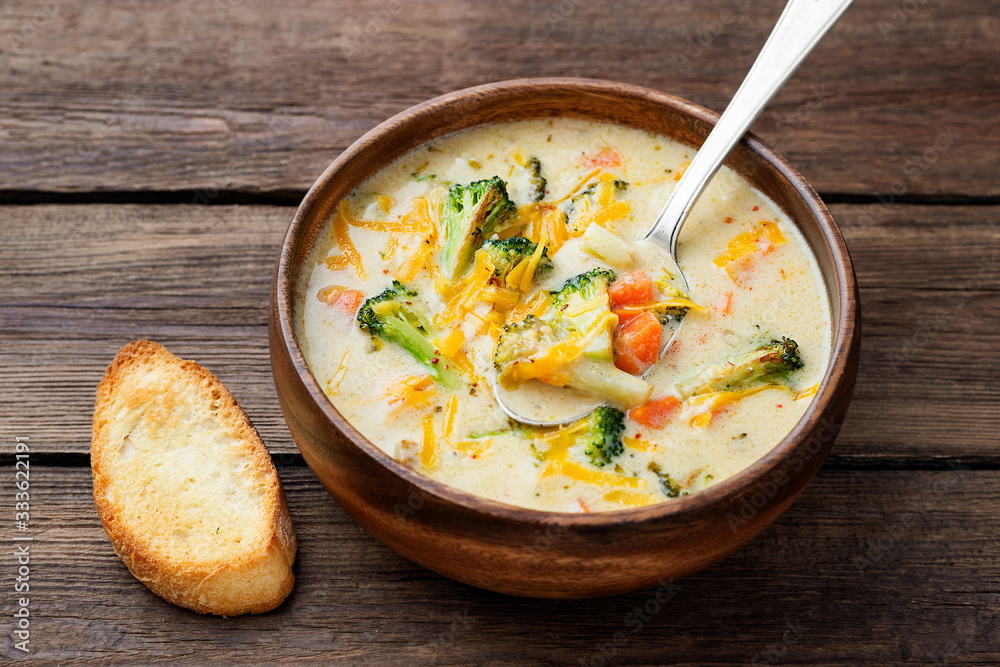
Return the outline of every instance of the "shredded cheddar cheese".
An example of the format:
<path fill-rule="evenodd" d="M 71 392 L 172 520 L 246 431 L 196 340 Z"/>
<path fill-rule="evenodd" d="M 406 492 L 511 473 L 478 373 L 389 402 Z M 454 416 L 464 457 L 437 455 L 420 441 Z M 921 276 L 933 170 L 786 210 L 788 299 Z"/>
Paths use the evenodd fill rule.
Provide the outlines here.
<path fill-rule="evenodd" d="M 603 499 L 607 501 L 622 504 L 631 507 L 642 507 L 659 501 L 659 498 L 652 495 L 632 492 L 616 489 L 603 495 Z"/>
<path fill-rule="evenodd" d="M 418 241 L 417 248 L 413 249 L 412 254 L 404 260 L 395 274 L 398 279 L 404 282 L 412 280 L 420 270 L 437 267 L 432 267 L 438 233 L 437 227 L 430 216 L 430 209 L 428 199 L 424 197 L 419 197 L 414 200 L 410 211 L 403 217 L 401 222 L 407 231 L 418 233 Z"/>
<path fill-rule="evenodd" d="M 646 480 L 639 478 L 594 470 L 572 461 L 567 461 L 562 464 L 561 473 L 576 480 L 600 485 L 626 487 L 641 488 L 646 486 Z"/>
<path fill-rule="evenodd" d="M 623 440 L 625 446 L 638 451 L 647 452 L 656 451 L 657 447 L 654 443 L 642 440 L 638 438 L 624 437 Z"/>
<path fill-rule="evenodd" d="M 689 421 L 691 425 L 700 429 L 708 425 L 715 414 L 723 408 L 747 397 L 768 389 L 779 389 L 785 391 L 790 391 L 782 385 L 770 385 L 766 384 L 760 386 L 738 391 L 711 392 L 694 396 L 689 399 L 689 403 L 694 409 L 694 414 Z"/>
<path fill-rule="evenodd" d="M 463 278 L 453 285 L 446 285 L 441 295 L 445 302 L 445 308 L 435 318 L 435 323 L 440 326 L 446 326 L 463 318 L 484 301 L 484 297 L 489 287 L 495 268 L 486 251 L 480 249 L 475 254 L 473 269 Z"/>
<path fill-rule="evenodd" d="M 490 439 L 486 438 L 478 441 L 457 441 L 452 445 L 455 450 L 468 455 L 472 458 L 478 458 L 489 452 L 492 442 Z"/>
<path fill-rule="evenodd" d="M 614 201 L 615 193 L 615 188 L 613 184 L 615 179 L 613 175 L 606 172 L 600 175 L 597 191 L 598 206 L 609 206 Z"/>
<path fill-rule="evenodd" d="M 445 427 L 445 438 L 450 439 L 451 438 L 458 407 L 458 396 L 454 394 L 449 397 L 446 410 Z"/>
<path fill-rule="evenodd" d="M 386 243 L 386 247 L 382 257 L 386 262 L 392 259 L 398 247 L 398 237 L 392 235 Z"/>
<path fill-rule="evenodd" d="M 436 442 L 434 430 L 434 419 L 433 414 L 429 414 L 423 420 L 422 426 L 423 428 L 423 439 L 420 451 L 420 459 L 421 463 L 425 468 L 429 468 L 434 465 L 436 457 Z"/>
<path fill-rule="evenodd" d="M 519 222 L 517 227 L 523 230 L 525 237 L 537 244 L 547 246 L 552 254 L 556 253 L 566 241 L 579 235 L 571 231 L 568 226 L 565 214 L 553 204 L 536 202 L 522 206 L 518 209 L 517 216 Z"/>
<path fill-rule="evenodd" d="M 680 297 L 676 297 L 658 302 L 652 302 L 623 306 L 616 309 L 615 312 L 624 318 L 637 315 L 643 312 L 661 312 L 668 309 L 681 308 L 686 308 L 695 312 L 706 311 L 706 308 L 695 303 L 688 298 Z"/>
<path fill-rule="evenodd" d="M 527 259 L 528 263 L 523 276 L 518 287 L 522 293 L 527 293 L 531 288 L 534 278 L 535 273 L 546 248 L 547 237 L 543 235 L 536 247 L 534 253 Z"/>
<path fill-rule="evenodd" d="M 393 417 L 405 410 L 427 407 L 436 395 L 436 385 L 431 375 L 413 376 L 392 384 L 387 388 L 385 396 L 389 400 L 389 404 L 395 407 L 386 416 Z"/>
<path fill-rule="evenodd" d="M 766 255 L 777 246 L 787 241 L 775 222 L 766 221 L 761 223 L 760 229 L 739 234 L 730 241 L 726 251 L 717 256 L 714 260 L 715 265 L 721 268 L 725 268 L 732 278 L 738 282 L 740 267 L 754 255 Z"/>
<path fill-rule="evenodd" d="M 631 209 L 629 203 L 624 201 L 618 201 L 605 206 L 601 206 L 582 216 L 575 224 L 576 228 L 583 230 L 592 223 L 604 227 L 610 222 L 624 217 L 630 213 Z"/>
<path fill-rule="evenodd" d="M 568 455 L 569 447 L 575 443 L 577 435 L 586 428 L 586 424 L 578 424 L 558 428 L 542 435 L 537 438 L 542 443 L 549 447 L 544 454 L 545 467 L 541 473 L 541 477 L 551 476 L 560 470 Z"/>
<path fill-rule="evenodd" d="M 793 400 L 797 401 L 801 399 L 813 396 L 817 394 L 819 388 L 819 384 L 815 384 L 810 387 L 802 390 L 796 394 Z"/>
<path fill-rule="evenodd" d="M 444 336 L 435 339 L 431 342 L 439 352 L 446 357 L 450 358 L 454 356 L 458 353 L 465 341 L 465 335 L 461 328 L 457 327 L 450 331 Z"/>
<path fill-rule="evenodd" d="M 351 348 L 344 348 L 344 353 L 340 357 L 340 362 L 337 366 L 337 371 L 330 380 L 330 382 L 333 386 L 332 388 L 334 393 L 340 390 L 340 383 L 344 381 L 344 376 L 347 375 L 347 364 L 351 359 Z"/>
<path fill-rule="evenodd" d="M 351 239 L 348 229 L 349 208 L 346 201 L 341 201 L 338 212 L 333 218 L 331 226 L 336 243 L 347 260 L 354 268 L 359 278 L 364 280 L 366 276 L 364 270 L 360 254 Z"/>
<path fill-rule="evenodd" d="M 327 268 L 331 270 L 340 270 L 344 268 L 349 264 L 349 260 L 344 254 L 328 257 L 325 261 Z"/>

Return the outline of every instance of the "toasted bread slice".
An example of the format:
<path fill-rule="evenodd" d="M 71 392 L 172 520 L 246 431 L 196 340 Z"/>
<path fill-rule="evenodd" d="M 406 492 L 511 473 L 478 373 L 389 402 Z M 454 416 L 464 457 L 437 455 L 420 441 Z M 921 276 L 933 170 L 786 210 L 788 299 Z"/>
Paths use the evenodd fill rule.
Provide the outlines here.
<path fill-rule="evenodd" d="M 227 616 L 268 611 L 278 606 L 292 590 L 296 540 L 280 481 L 262 441 L 233 397 L 213 374 L 192 361 L 181 360 L 157 343 L 141 340 L 122 347 L 97 389 L 91 452 L 95 502 L 105 529 L 117 552 L 134 576 L 166 601 L 199 612 Z"/>

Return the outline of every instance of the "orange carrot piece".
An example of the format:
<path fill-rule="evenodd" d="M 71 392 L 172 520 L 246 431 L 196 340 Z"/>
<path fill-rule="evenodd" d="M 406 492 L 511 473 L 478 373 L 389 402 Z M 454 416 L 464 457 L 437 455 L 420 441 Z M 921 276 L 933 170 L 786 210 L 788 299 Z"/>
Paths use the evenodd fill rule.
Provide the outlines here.
<path fill-rule="evenodd" d="M 622 161 L 620 154 L 614 148 L 608 147 L 604 147 L 599 152 L 589 155 L 584 155 L 582 161 L 585 166 L 596 167 L 611 167 L 620 166 Z"/>
<path fill-rule="evenodd" d="M 653 296 L 652 283 L 647 273 L 642 269 L 638 269 L 620 278 L 610 286 L 609 293 L 613 309 L 632 304 L 652 302 Z"/>
<path fill-rule="evenodd" d="M 337 310 L 350 317 L 353 317 L 362 303 L 363 297 L 362 292 L 355 290 L 343 290 L 332 305 Z"/>
<path fill-rule="evenodd" d="M 729 314 L 731 310 L 734 294 L 729 291 L 723 291 L 718 293 L 717 293 L 710 303 L 711 309 L 721 314 Z"/>
<path fill-rule="evenodd" d="M 640 315 L 649 312 L 631 308 L 630 308 L 611 311 L 619 317 L 619 327 L 622 327 L 627 324 Z"/>
<path fill-rule="evenodd" d="M 641 375 L 657 361 L 662 331 L 662 326 L 654 314 L 645 312 L 638 315 L 625 324 L 619 327 L 615 340 L 615 365 L 620 369 L 634 375 Z"/>
<path fill-rule="evenodd" d="M 317 295 L 318 300 L 329 305 L 348 316 L 351 317 L 355 314 L 363 299 L 363 294 L 359 291 L 334 285 L 322 289 Z"/>
<path fill-rule="evenodd" d="M 650 402 L 629 411 L 628 416 L 643 425 L 652 428 L 660 428 L 671 420 L 677 413 L 681 405 L 680 400 L 672 395 Z"/>

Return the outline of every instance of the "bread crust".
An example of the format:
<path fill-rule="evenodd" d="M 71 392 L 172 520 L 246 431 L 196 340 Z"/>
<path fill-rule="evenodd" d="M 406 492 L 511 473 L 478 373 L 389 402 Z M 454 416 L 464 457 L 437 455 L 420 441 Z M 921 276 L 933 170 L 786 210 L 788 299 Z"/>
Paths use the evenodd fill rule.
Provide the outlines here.
<path fill-rule="evenodd" d="M 192 361 L 183 361 L 155 342 L 140 340 L 124 345 L 108 368 L 97 390 L 91 450 L 94 500 L 104 527 L 118 555 L 135 577 L 163 599 L 196 612 L 229 616 L 270 611 L 279 605 L 293 589 L 296 538 L 280 481 L 264 444 L 240 406 L 214 374 Z M 229 462 L 236 460 L 242 468 L 230 473 L 252 491 L 254 517 L 226 525 L 226 542 L 201 529 L 189 536 L 180 528 L 181 539 L 165 532 L 173 526 L 201 520 L 180 502 L 172 501 L 174 494 L 180 494 L 167 474 L 195 462 L 207 467 L 220 465 L 188 435 L 191 426 L 178 427 L 178 415 L 207 414 L 217 421 Z M 144 430 L 163 435 L 178 454 L 168 467 L 143 469 L 143 461 L 123 458 L 126 446 L 119 434 L 126 429 L 125 441 L 143 436 L 133 430 L 139 422 Z M 135 501 L 145 502 L 146 516 L 136 517 Z M 201 430 L 213 433 L 211 420 L 203 420 Z M 213 506 L 224 506 L 227 498 L 211 498 Z M 193 393 L 200 405 L 186 400 Z M 189 489 L 186 498 L 198 497 Z"/>

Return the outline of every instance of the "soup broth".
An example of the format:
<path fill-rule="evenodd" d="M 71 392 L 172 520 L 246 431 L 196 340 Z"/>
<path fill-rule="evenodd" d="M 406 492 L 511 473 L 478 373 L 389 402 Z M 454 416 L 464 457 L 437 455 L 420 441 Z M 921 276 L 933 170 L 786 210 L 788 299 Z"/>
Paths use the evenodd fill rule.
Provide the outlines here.
<path fill-rule="evenodd" d="M 606 511 L 662 502 L 703 489 L 743 469 L 772 449 L 794 426 L 809 405 L 828 364 L 831 345 L 830 304 L 816 260 L 792 220 L 736 173 L 723 167 L 695 207 L 679 239 L 678 256 L 689 284 L 685 286 L 666 252 L 641 240 L 695 152 L 691 147 L 634 128 L 572 119 L 543 119 L 477 127 L 423 145 L 389 164 L 349 195 L 321 232 L 297 291 L 296 334 L 310 369 L 338 411 L 380 449 L 433 479 L 480 496 L 516 506 L 562 512 Z M 608 399 L 624 426 L 619 436 L 587 419 L 558 428 L 527 427 L 510 420 L 493 397 L 498 340 L 535 315 L 560 318 L 586 317 L 592 311 L 603 315 L 586 352 L 568 343 L 569 356 L 591 354 L 597 345 L 613 346 L 612 376 L 621 371 L 652 386 L 639 403 Z M 445 207 L 454 212 L 456 189 L 493 178 L 500 178 L 511 203 L 487 238 L 521 236 L 533 243 L 506 276 L 474 238 L 468 263 L 450 276 Z M 412 308 L 422 320 L 432 359 L 424 362 L 389 336 L 359 327 L 358 312 L 367 301 L 392 288 L 397 280 L 405 305 L 373 306 L 378 317 Z M 560 365 L 517 389 L 512 386 L 545 365 L 521 364 L 501 373 L 511 392 L 545 390 L 547 404 L 594 401 L 588 392 L 551 386 L 566 380 Z M 546 305 L 574 277 L 601 268 L 613 271 L 609 292 L 573 304 Z M 780 349 L 794 364 L 760 374 L 760 348 Z M 676 329 L 676 337 L 661 358 L 658 353 Z"/>

